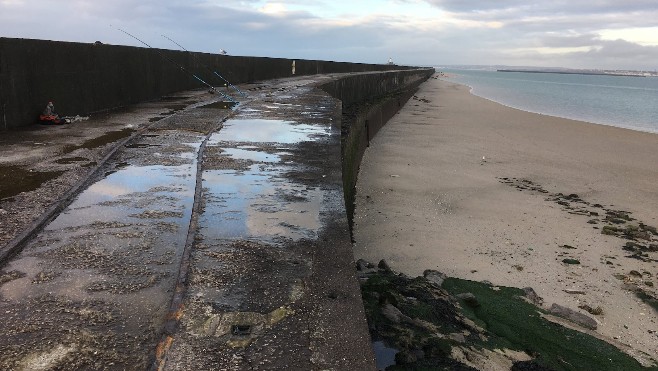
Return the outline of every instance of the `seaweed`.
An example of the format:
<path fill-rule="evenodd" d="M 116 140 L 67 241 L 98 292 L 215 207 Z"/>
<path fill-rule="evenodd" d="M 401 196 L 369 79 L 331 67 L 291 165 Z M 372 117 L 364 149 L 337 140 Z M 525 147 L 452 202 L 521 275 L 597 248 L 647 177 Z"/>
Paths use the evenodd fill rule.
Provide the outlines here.
<path fill-rule="evenodd" d="M 611 345 L 596 338 L 549 321 L 542 317 L 544 311 L 522 299 L 523 291 L 517 288 L 503 287 L 494 288 L 487 284 L 455 278 L 447 278 L 442 286 L 453 295 L 472 293 L 481 305 L 475 308 L 464 305 L 464 314 L 484 327 L 493 336 L 489 344 L 500 346 L 504 345 L 512 349 L 521 350 L 535 356 L 535 360 L 539 365 L 556 370 L 647 370 L 638 361 Z"/>

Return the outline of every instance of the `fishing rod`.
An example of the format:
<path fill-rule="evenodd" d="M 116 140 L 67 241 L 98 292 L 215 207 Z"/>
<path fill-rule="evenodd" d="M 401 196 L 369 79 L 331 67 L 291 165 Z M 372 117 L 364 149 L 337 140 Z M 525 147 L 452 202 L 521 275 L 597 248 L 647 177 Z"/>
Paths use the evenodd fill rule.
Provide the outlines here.
<path fill-rule="evenodd" d="M 213 70 L 204 65 L 204 67 L 213 73 L 224 81 L 231 87 L 235 89 L 238 93 L 244 97 L 247 97 L 247 95 L 231 83 L 221 75 L 217 72 Z M 181 45 L 177 43 L 177 42 L 170 38 L 165 35 L 160 35 L 163 37 L 167 39 L 185 51 L 189 52 L 190 51 L 186 49 Z"/>
<path fill-rule="evenodd" d="M 173 60 L 157 50 L 142 40 L 122 29 L 114 27 L 111 24 L 110 27 L 114 28 L 122 32 L 131 37 L 150 48 L 155 50 L 161 56 L 173 64 L 180 68 L 180 70 L 191 75 L 200 82 L 230 101 L 234 103 L 239 103 L 231 97 L 223 93 L 193 73 L 192 73 L 186 69 L 181 65 L 180 65 Z"/>

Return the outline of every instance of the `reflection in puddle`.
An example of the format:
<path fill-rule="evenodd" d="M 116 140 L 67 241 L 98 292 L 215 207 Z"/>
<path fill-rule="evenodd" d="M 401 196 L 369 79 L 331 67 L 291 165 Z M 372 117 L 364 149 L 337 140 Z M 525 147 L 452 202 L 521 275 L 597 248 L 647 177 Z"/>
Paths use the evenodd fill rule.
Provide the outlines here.
<path fill-rule="evenodd" d="M 214 135 L 215 139 L 226 141 L 251 142 L 269 142 L 286 143 L 291 144 L 309 140 L 314 136 L 330 134 L 330 127 L 326 126 L 300 124 L 292 122 L 280 120 L 251 119 L 247 120 L 236 120 L 227 121 L 220 133 Z"/>
<path fill-rule="evenodd" d="M 378 370 L 383 370 L 388 367 L 396 364 L 395 360 L 395 356 L 398 352 L 398 350 L 394 348 L 389 347 L 382 341 L 376 341 L 372 343 L 372 344 L 375 355 L 376 361 L 376 365 Z"/>
<path fill-rule="evenodd" d="M 211 145 L 233 141 L 243 143 L 237 148 L 226 148 L 221 155 L 228 155 L 237 160 L 248 160 L 256 162 L 245 171 L 225 170 L 209 170 L 204 172 L 203 177 L 206 201 L 206 205 L 201 224 L 202 234 L 207 238 L 253 238 L 270 240 L 277 237 L 284 237 L 293 239 L 316 238 L 320 225 L 319 216 L 323 193 L 320 189 L 294 183 L 281 175 L 292 169 L 281 163 L 281 156 L 291 154 L 284 148 L 277 147 L 273 153 L 266 152 L 256 146 L 246 144 L 244 142 L 292 144 L 311 140 L 320 135 L 328 135 L 330 128 L 324 126 L 300 124 L 279 120 L 251 119 L 249 120 L 228 120 L 221 131 L 211 137 Z"/>
<path fill-rule="evenodd" d="M 225 149 L 223 153 L 231 156 L 236 159 L 242 159 L 257 162 L 277 163 L 281 161 L 280 153 L 276 154 L 272 154 L 264 152 L 245 149 L 243 149 L 244 147 L 238 148 L 231 148 Z"/>
<path fill-rule="evenodd" d="M 295 185 L 277 177 L 280 173 L 273 168 L 268 172 L 262 172 L 259 165 L 252 165 L 249 170 L 244 172 L 228 171 L 205 171 L 204 176 L 204 185 L 208 190 L 208 199 L 202 220 L 205 230 L 201 231 L 205 237 L 218 238 L 247 238 L 252 237 L 268 239 L 275 237 L 288 237 L 293 239 L 314 238 L 319 227 L 319 213 L 323 193 L 318 189 L 309 189 L 302 185 Z"/>
<path fill-rule="evenodd" d="M 45 269 L 43 260 L 33 257 L 28 256 L 12 261 L 8 267 L 11 270 L 17 270 L 26 274 L 26 276 L 12 281 L 0 286 L 0 293 L 5 300 L 17 301 L 27 297 L 38 297 L 42 295 L 52 295 L 63 296 L 73 300 L 83 300 L 90 299 L 91 295 L 86 289 L 90 284 L 96 281 L 105 279 L 105 277 L 95 274 L 90 271 L 76 270 L 69 270 L 63 275 L 58 274 L 55 283 L 35 284 L 37 277 Z"/>
<path fill-rule="evenodd" d="M 180 221 L 183 225 L 185 219 L 189 220 L 193 200 L 195 181 L 194 175 L 196 163 L 178 166 L 126 166 L 109 175 L 102 180 L 92 185 L 86 190 L 61 214 L 46 229 L 50 230 L 85 225 L 93 221 L 101 222 L 108 221 L 136 221 L 128 215 L 142 213 L 145 207 L 158 211 L 168 211 L 173 207 L 162 200 L 173 199 L 177 200 L 178 208 L 185 207 L 185 217 Z M 150 205 L 144 203 L 148 198 Z"/>
<path fill-rule="evenodd" d="M 0 286 L 0 296 L 13 301 L 47 294 L 68 300 L 98 299 L 124 302 L 132 308 L 142 304 L 147 311 L 161 311 L 168 297 L 167 293 L 174 277 L 171 265 L 177 262 L 184 246 L 191 215 L 196 179 L 196 160 L 177 166 L 137 166 L 124 163 L 115 164 L 113 173 L 84 190 L 70 206 L 54 220 L 10 264 L 11 269 L 23 272 L 24 276 Z M 184 157 L 193 154 L 201 143 L 189 145 L 189 152 L 178 154 Z M 133 302 L 132 297 L 143 297 L 142 303 Z"/>

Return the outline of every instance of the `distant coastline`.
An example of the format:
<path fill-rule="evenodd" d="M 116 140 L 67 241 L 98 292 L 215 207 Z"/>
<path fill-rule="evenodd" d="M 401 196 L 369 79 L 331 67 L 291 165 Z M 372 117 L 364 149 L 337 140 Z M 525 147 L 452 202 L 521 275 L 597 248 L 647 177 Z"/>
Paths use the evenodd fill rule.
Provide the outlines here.
<path fill-rule="evenodd" d="M 531 73 L 563 74 L 586 75 L 620 76 L 637 77 L 658 77 L 658 73 L 654 72 L 634 71 L 599 71 L 577 70 L 535 70 L 513 69 L 497 69 L 497 72 L 508 72 Z"/>
<path fill-rule="evenodd" d="M 658 78 L 626 78 L 622 76 L 546 73 L 500 73 L 495 69 L 490 70 L 448 70 L 443 72 L 454 76 L 447 79 L 469 86 L 474 94 L 502 104 L 522 110 L 554 116 L 654 133 L 658 134 L 658 124 L 655 120 L 658 114 Z M 601 72 L 604 70 L 579 70 L 573 69 L 518 67 L 497 66 L 497 70 L 583 72 Z M 611 73 L 615 70 L 607 70 Z"/>

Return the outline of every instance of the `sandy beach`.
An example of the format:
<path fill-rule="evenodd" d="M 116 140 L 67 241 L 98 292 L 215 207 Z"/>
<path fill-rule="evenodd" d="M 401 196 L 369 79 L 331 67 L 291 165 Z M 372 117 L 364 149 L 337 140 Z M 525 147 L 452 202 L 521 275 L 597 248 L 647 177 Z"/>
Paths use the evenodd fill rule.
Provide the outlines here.
<path fill-rule="evenodd" d="M 650 359 L 658 359 L 658 312 L 648 304 L 656 295 L 658 283 L 658 182 L 658 135 L 530 113 L 510 108 L 470 94 L 469 88 L 449 81 L 432 78 L 422 86 L 416 95 L 378 134 L 365 154 L 358 179 L 354 223 L 355 257 L 373 261 L 385 258 L 393 269 L 415 277 L 427 269 L 435 269 L 451 276 L 513 287 L 532 287 L 544 300 L 545 309 L 555 303 L 575 310 L 594 318 L 598 324 L 597 333 L 647 364 Z"/>

